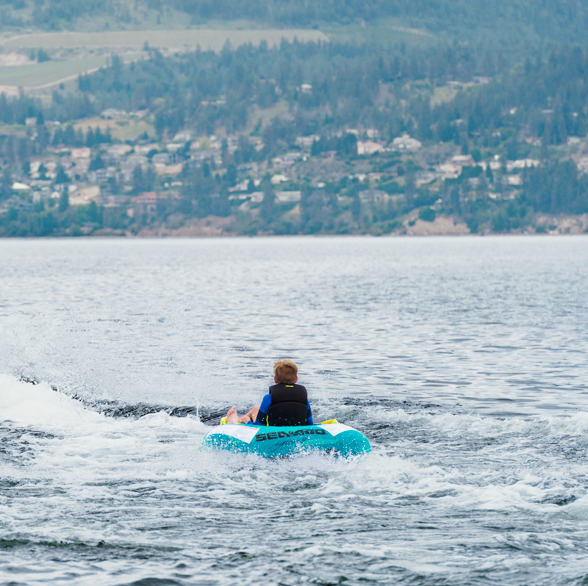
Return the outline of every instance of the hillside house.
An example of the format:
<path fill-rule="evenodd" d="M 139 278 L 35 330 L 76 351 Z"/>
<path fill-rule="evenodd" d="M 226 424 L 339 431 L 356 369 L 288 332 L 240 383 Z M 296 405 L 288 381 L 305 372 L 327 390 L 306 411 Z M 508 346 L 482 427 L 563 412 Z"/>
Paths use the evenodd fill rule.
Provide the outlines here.
<path fill-rule="evenodd" d="M 191 131 L 187 130 L 184 130 L 177 133 L 176 134 L 173 138 L 173 143 L 185 143 L 189 141 L 192 141 L 195 137 L 195 133 Z"/>
<path fill-rule="evenodd" d="M 109 147 L 107 150 L 108 155 L 113 158 L 119 158 L 133 151 L 133 147 L 127 144 L 119 144 Z"/>
<path fill-rule="evenodd" d="M 74 206 L 81 205 L 88 205 L 91 201 L 96 200 L 100 197 L 100 187 L 96 185 L 80 188 L 79 190 L 75 191 L 73 195 L 70 195 L 69 200 L 70 205 Z"/>
<path fill-rule="evenodd" d="M 444 180 L 449 179 L 456 179 L 460 176 L 462 171 L 462 166 L 451 163 L 444 163 L 436 167 L 436 170 L 439 177 Z"/>
<path fill-rule="evenodd" d="M 153 164 L 166 164 L 170 163 L 171 159 L 171 157 L 169 153 L 157 153 L 151 159 Z"/>
<path fill-rule="evenodd" d="M 314 142 L 320 140 L 320 136 L 315 134 L 307 136 L 297 136 L 295 140 L 295 144 L 300 147 L 306 148 L 311 147 Z"/>
<path fill-rule="evenodd" d="M 299 202 L 301 199 L 301 191 L 284 191 L 280 192 L 276 192 L 275 199 L 277 203 L 288 203 Z"/>
<path fill-rule="evenodd" d="M 107 119 L 119 119 L 126 118 L 129 114 L 123 110 L 118 110 L 113 108 L 109 108 L 101 112 L 101 117 Z"/>
<path fill-rule="evenodd" d="M 584 173 L 588 173 L 588 157 L 584 157 L 580 159 L 579 159 L 577 163 L 577 165 L 579 172 Z"/>
<path fill-rule="evenodd" d="M 452 162 L 457 165 L 464 166 L 469 166 L 474 165 L 476 164 L 472 156 L 468 154 L 469 155 L 456 155 L 451 158 Z"/>
<path fill-rule="evenodd" d="M 535 159 L 530 159 L 523 159 L 512 161 L 508 161 L 506 164 L 507 171 L 512 171 L 516 169 L 532 168 L 540 166 L 540 161 Z"/>
<path fill-rule="evenodd" d="M 244 192 L 248 190 L 249 180 L 245 179 L 234 186 L 230 187 L 228 191 L 233 193 L 236 192 Z"/>
<path fill-rule="evenodd" d="M 367 189 L 359 193 L 359 197 L 361 201 L 368 202 L 377 202 L 385 200 L 388 198 L 388 194 L 383 191 L 375 189 Z"/>
<path fill-rule="evenodd" d="M 423 185 L 431 183 L 437 179 L 437 174 L 433 172 L 429 171 L 418 171 L 415 175 L 415 184 L 417 188 Z"/>
<path fill-rule="evenodd" d="M 400 137 L 394 138 L 391 144 L 391 148 L 394 150 L 405 151 L 409 151 L 413 152 L 417 151 L 422 147 L 422 143 L 416 139 L 412 138 L 407 134 L 404 134 Z"/>
<path fill-rule="evenodd" d="M 152 151 L 153 150 L 159 151 L 159 145 L 155 143 L 152 144 L 136 145 L 134 148 L 134 152 L 139 155 L 146 155 Z M 124 145 L 119 145 L 122 146 Z"/>
<path fill-rule="evenodd" d="M 372 141 L 368 141 L 364 142 L 357 142 L 357 155 L 371 155 L 378 152 L 382 152 L 384 149 L 382 145 L 378 143 Z"/>
<path fill-rule="evenodd" d="M 157 175 L 177 175 L 181 173 L 183 168 L 183 164 L 181 163 L 167 165 L 162 163 L 155 163 L 154 165 Z"/>
<path fill-rule="evenodd" d="M 282 174 L 276 174 L 272 176 L 271 181 L 272 185 L 277 185 L 283 182 L 287 182 L 290 180 L 289 179 L 286 175 Z"/>
<path fill-rule="evenodd" d="M 71 153 L 70 156 L 72 160 L 90 159 L 91 155 L 91 149 L 88 147 L 83 147 L 79 148 L 75 148 L 71 149 Z"/>

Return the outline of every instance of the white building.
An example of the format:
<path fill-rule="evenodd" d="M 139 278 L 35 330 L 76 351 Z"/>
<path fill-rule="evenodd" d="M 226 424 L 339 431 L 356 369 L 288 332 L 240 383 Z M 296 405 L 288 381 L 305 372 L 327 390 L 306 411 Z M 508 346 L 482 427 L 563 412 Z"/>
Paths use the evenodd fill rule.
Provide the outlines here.
<path fill-rule="evenodd" d="M 401 137 L 397 137 L 393 140 L 391 145 L 394 150 L 407 151 L 415 151 L 419 150 L 422 146 L 421 142 L 411 137 L 407 134 L 403 134 Z"/>
<path fill-rule="evenodd" d="M 108 148 L 107 152 L 109 156 L 114 157 L 120 157 L 132 151 L 133 147 L 127 144 L 118 144 L 112 146 Z"/>
<path fill-rule="evenodd" d="M 443 180 L 448 179 L 456 179 L 460 176 L 462 171 L 462 166 L 451 163 L 444 163 L 436 167 L 436 171 Z"/>
<path fill-rule="evenodd" d="M 287 182 L 290 180 L 289 179 L 286 175 L 282 174 L 275 174 L 271 179 L 271 183 L 275 185 L 277 185 L 283 182 Z"/>
<path fill-rule="evenodd" d="M 304 148 L 305 147 L 311 147 L 314 142 L 319 140 L 321 136 L 317 135 L 312 134 L 314 135 L 304 136 L 300 136 L 296 137 L 295 142 L 296 145 Z"/>
<path fill-rule="evenodd" d="M 275 198 L 278 203 L 290 203 L 297 202 L 301 200 L 301 191 L 283 191 L 276 193 Z"/>
<path fill-rule="evenodd" d="M 520 159 L 522 160 L 508 161 L 506 165 L 507 171 L 511 171 L 515 169 L 521 169 L 534 167 L 538 167 L 540 164 L 540 160 L 530 159 Z"/>
<path fill-rule="evenodd" d="M 367 201 L 374 202 L 381 201 L 387 199 L 388 195 L 386 192 L 380 190 L 374 189 L 370 189 L 359 192 L 359 196 L 361 201 Z"/>
<path fill-rule="evenodd" d="M 229 192 L 242 192 L 247 191 L 249 183 L 249 181 L 250 180 L 246 179 L 229 188 Z"/>
<path fill-rule="evenodd" d="M 585 157 L 580 159 L 577 163 L 578 170 L 582 173 L 588 173 L 588 157 Z"/>
<path fill-rule="evenodd" d="M 372 141 L 368 141 L 364 142 L 357 142 L 357 155 L 371 155 L 375 153 L 380 152 L 384 150 L 383 146 L 378 143 Z"/>
<path fill-rule="evenodd" d="M 173 141 L 175 143 L 185 143 L 194 139 L 195 135 L 195 133 L 191 131 L 188 130 L 184 130 L 179 132 L 174 136 Z"/>
<path fill-rule="evenodd" d="M 117 119 L 126 118 L 128 115 L 126 111 L 114 109 L 115 108 L 109 108 L 105 110 L 101 113 L 101 117 L 108 119 Z"/>
<path fill-rule="evenodd" d="M 91 156 L 91 149 L 88 147 L 83 147 L 79 148 L 75 148 L 71 150 L 71 159 L 89 159 Z"/>
<path fill-rule="evenodd" d="M 423 185 L 431 183 L 437 179 L 437 174 L 433 172 L 427 171 L 418 171 L 415 176 L 415 184 L 417 188 Z"/>
<path fill-rule="evenodd" d="M 463 166 L 474 165 L 475 165 L 475 161 L 471 155 L 457 155 L 452 157 L 452 162 L 455 164 Z"/>
<path fill-rule="evenodd" d="M 522 185 L 523 181 L 521 176 L 516 174 L 514 175 L 510 175 L 506 176 L 507 185 L 518 186 Z"/>

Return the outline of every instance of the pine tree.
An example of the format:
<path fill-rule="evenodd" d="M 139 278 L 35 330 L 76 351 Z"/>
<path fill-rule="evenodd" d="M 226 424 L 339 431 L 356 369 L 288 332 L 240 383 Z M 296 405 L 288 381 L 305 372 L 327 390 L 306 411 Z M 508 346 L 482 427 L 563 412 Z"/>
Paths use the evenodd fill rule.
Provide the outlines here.
<path fill-rule="evenodd" d="M 266 176 L 263 184 L 263 188 L 264 196 L 261 206 L 261 216 L 268 224 L 273 220 L 275 207 L 275 194 L 269 176 Z"/>
<path fill-rule="evenodd" d="M 2 176 L 2 180 L 0 182 L 0 200 L 4 200 L 10 198 L 12 194 L 12 178 L 10 172 L 6 169 L 5 169 Z"/>
<path fill-rule="evenodd" d="M 58 207 L 58 211 L 61 212 L 65 212 L 69 207 L 69 199 L 67 190 L 64 190 L 60 197 Z"/>

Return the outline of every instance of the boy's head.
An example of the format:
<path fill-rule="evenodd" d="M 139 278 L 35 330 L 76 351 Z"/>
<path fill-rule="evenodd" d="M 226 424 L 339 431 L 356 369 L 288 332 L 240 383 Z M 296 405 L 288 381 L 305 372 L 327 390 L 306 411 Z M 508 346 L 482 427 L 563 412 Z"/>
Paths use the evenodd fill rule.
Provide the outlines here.
<path fill-rule="evenodd" d="M 297 373 L 298 369 L 295 363 L 290 360 L 284 360 L 275 362 L 273 367 L 274 373 L 274 379 L 276 383 L 290 384 L 294 384 L 298 379 Z"/>

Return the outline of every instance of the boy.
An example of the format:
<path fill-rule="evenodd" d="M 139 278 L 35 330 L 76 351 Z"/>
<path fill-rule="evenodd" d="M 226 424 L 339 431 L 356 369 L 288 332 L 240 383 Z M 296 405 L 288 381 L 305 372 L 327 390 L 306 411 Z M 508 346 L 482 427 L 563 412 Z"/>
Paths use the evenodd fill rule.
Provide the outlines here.
<path fill-rule="evenodd" d="M 313 425 L 313 421 L 311 409 L 307 396 L 307 391 L 304 386 L 296 384 L 298 380 L 296 364 L 290 360 L 284 360 L 274 363 L 274 385 L 269 388 L 269 393 L 264 396 L 260 406 L 255 406 L 245 415 L 239 417 L 234 406 L 227 413 L 227 423 L 240 423 L 257 425 L 290 426 Z"/>

